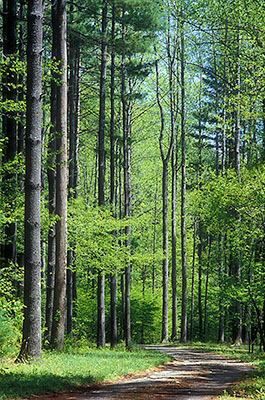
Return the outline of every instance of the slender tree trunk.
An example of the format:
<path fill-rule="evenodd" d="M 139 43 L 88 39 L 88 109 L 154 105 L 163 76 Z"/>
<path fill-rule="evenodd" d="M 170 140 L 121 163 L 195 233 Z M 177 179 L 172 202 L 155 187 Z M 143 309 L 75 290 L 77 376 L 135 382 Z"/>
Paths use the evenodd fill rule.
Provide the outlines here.
<path fill-rule="evenodd" d="M 16 17 L 16 0 L 3 0 L 3 53 L 4 57 L 7 62 L 6 70 L 3 74 L 2 83 L 3 102 L 16 102 L 17 96 L 17 91 L 16 87 L 17 81 L 17 75 L 12 64 L 14 63 L 17 50 L 16 38 L 17 40 L 16 27 L 17 20 Z M 12 109 L 3 114 L 2 123 L 2 128 L 3 136 L 6 140 L 3 153 L 3 158 L 2 160 L 4 164 L 15 160 L 17 148 L 17 129 L 16 116 Z M 10 262 L 16 262 L 16 222 L 6 223 L 5 230 L 5 243 L 2 249 L 2 264 L 6 266 L 10 265 Z M 6 169 L 3 175 L 2 182 L 2 192 L 8 205 L 10 215 L 7 216 L 11 217 L 15 210 L 16 198 L 16 174 L 13 170 L 12 172 L 13 166 L 10 173 L 10 167 Z"/>
<path fill-rule="evenodd" d="M 26 168 L 25 191 L 25 261 L 24 284 L 24 306 L 23 337 L 19 360 L 32 360 L 41 358 L 41 261 L 40 238 L 40 205 L 41 183 L 41 122 L 42 114 L 41 105 L 42 83 L 42 26 L 43 10 L 42 1 L 38 0 L 30 0 L 28 3 L 28 9 L 27 13 L 28 25 L 27 64 L 27 101 L 26 146 Z"/>
<path fill-rule="evenodd" d="M 56 26 L 53 27 L 57 34 L 57 38 L 56 42 L 57 48 L 56 57 L 61 69 L 59 76 L 60 84 L 57 88 L 57 96 L 56 103 L 57 107 L 56 124 L 56 190 L 56 214 L 58 218 L 56 225 L 56 257 L 54 302 L 53 315 L 52 333 L 51 337 L 52 347 L 58 350 L 62 350 L 64 346 L 64 331 L 66 304 L 65 300 L 66 294 L 66 277 L 67 255 L 67 179 L 68 172 L 67 169 L 67 55 L 66 32 L 67 27 L 66 14 L 66 0 L 57 0 L 55 4 L 56 18 Z"/>
<path fill-rule="evenodd" d="M 20 21 L 22 21 L 19 26 L 18 47 L 19 60 L 23 63 L 25 62 L 25 29 L 24 25 L 25 15 L 25 4 L 24 0 L 20 0 L 19 17 Z M 24 157 L 25 153 L 25 121 L 24 114 L 25 113 L 21 112 L 17 124 L 17 150 L 18 156 Z M 25 78 L 23 74 L 20 74 L 18 80 L 19 87 L 18 90 L 18 101 L 21 102 L 25 101 Z M 24 268 L 24 249 L 17 252 L 17 263 L 20 268 Z M 18 190 L 24 191 L 24 184 L 25 176 L 23 172 L 18 175 Z M 18 281 L 17 288 L 17 292 L 18 296 L 21 296 L 23 291 L 23 283 Z"/>
<path fill-rule="evenodd" d="M 209 240 L 208 255 L 207 265 L 206 278 L 205 289 L 205 293 L 204 312 L 204 339 L 206 339 L 207 333 L 207 323 L 208 321 L 207 316 L 208 298 L 208 294 L 209 276 L 210 261 L 211 253 L 211 249 L 212 239 L 210 236 Z"/>
<path fill-rule="evenodd" d="M 48 178 L 49 206 L 49 217 L 54 220 L 55 214 L 56 192 L 56 117 L 57 109 L 56 102 L 57 86 L 55 80 L 57 76 L 52 69 L 51 73 L 53 78 L 51 82 L 51 87 L 50 104 L 51 102 L 50 113 L 51 125 L 48 143 L 48 159 L 49 161 L 47 173 Z M 54 298 L 55 272 L 56 252 L 55 222 L 50 227 L 48 233 L 48 249 L 46 295 L 46 308 L 45 331 L 44 338 L 50 342 L 51 340 L 52 321 Z M 53 30 L 52 51 L 52 57 L 56 59 L 56 37 L 55 30 Z M 53 9 L 52 14 L 52 25 L 56 27 L 56 10 Z M 54 3 L 52 7 L 56 7 Z"/>
<path fill-rule="evenodd" d="M 240 87 L 241 83 L 240 64 L 240 48 L 241 44 L 240 35 L 238 32 L 238 55 L 237 78 L 237 103 L 236 110 L 236 125 L 235 134 L 236 132 L 235 141 L 235 167 L 238 177 L 239 181 L 241 180 L 240 173 Z M 242 305 L 240 301 L 236 301 L 235 307 L 237 316 L 236 319 L 236 330 L 237 330 L 236 334 L 235 343 L 242 344 Z M 235 276 L 238 283 L 242 282 L 241 281 L 241 258 L 240 249 L 238 249 L 235 261 Z M 241 214 L 238 215 L 239 223 L 241 223 Z"/>
<path fill-rule="evenodd" d="M 192 278 L 191 297 L 191 312 L 190 319 L 191 317 L 190 332 L 190 340 L 193 341 L 194 329 L 194 294 L 195 274 L 195 267 L 196 247 L 196 236 L 197 232 L 196 231 L 197 225 L 196 220 L 194 220 L 194 224 L 193 243 L 193 248 L 192 267 Z"/>
<path fill-rule="evenodd" d="M 199 220 L 198 233 L 199 238 L 198 243 L 198 301 L 199 323 L 199 336 L 201 340 L 203 336 L 203 320 L 202 297 L 202 261 L 203 239 L 203 228 L 201 220 Z M 200 75 L 199 105 L 199 129 L 198 152 L 198 157 L 199 161 L 198 170 L 198 181 L 197 183 L 199 191 L 201 189 L 202 177 L 202 145 L 203 147 L 202 138 L 202 72 Z"/>
<path fill-rule="evenodd" d="M 123 146 L 124 168 L 124 216 L 128 221 L 128 223 L 125 229 L 125 236 L 126 234 L 125 245 L 128 250 L 129 255 L 130 253 L 130 241 L 131 227 L 129 221 L 131 215 L 131 207 L 130 178 L 130 150 L 128 141 L 129 137 L 128 110 L 128 106 L 126 98 L 126 82 L 125 53 L 125 49 L 122 54 L 121 73 L 121 91 L 122 109 L 123 131 Z M 131 321 L 130 298 L 130 291 L 131 269 L 130 261 L 128 261 L 125 270 L 125 336 L 126 346 L 129 346 L 131 342 Z M 124 23 L 123 21 L 122 32 L 122 37 L 124 44 L 125 42 L 126 36 Z M 124 10 L 123 12 L 123 20 L 124 18 Z"/>
<path fill-rule="evenodd" d="M 79 179 L 78 154 L 79 132 L 79 79 L 80 57 L 80 48 L 79 39 L 75 38 L 74 34 L 70 34 L 70 41 L 69 62 L 70 66 L 69 89 L 68 98 L 69 96 L 69 174 L 68 197 L 69 199 L 78 197 L 78 191 L 77 187 Z M 72 336 L 73 323 L 74 291 L 73 285 L 75 281 L 74 281 L 73 276 L 75 272 L 75 243 L 71 243 L 67 255 L 67 286 L 66 290 L 67 298 L 67 334 Z M 72 5 L 71 7 L 71 14 L 72 12 Z"/>
<path fill-rule="evenodd" d="M 203 321 L 202 300 L 202 259 L 203 239 L 202 227 L 202 223 L 199 219 L 198 230 L 198 303 L 199 323 L 199 338 L 202 339 L 203 331 Z"/>
<path fill-rule="evenodd" d="M 115 206 L 117 202 L 117 192 L 115 189 L 115 53 L 112 47 L 111 56 L 111 107 L 110 130 L 110 203 L 112 211 L 112 215 L 117 218 L 116 208 Z M 110 280 L 111 304 L 111 347 L 116 347 L 118 339 L 117 328 L 117 268 L 115 267 L 111 274 Z M 113 5 L 112 12 L 112 46 L 115 38 L 115 9 Z M 117 236 L 116 230 L 113 234 L 114 238 Z"/>
<path fill-rule="evenodd" d="M 98 327 L 97 336 L 97 346 L 100 347 L 105 347 L 105 340 L 106 342 L 105 335 L 105 276 L 104 272 L 99 271 L 98 273 L 97 292 L 97 304 L 98 308 L 97 313 L 98 313 L 97 322 Z"/>
<path fill-rule="evenodd" d="M 181 245 L 182 267 L 182 302 L 181 325 L 181 336 L 180 341 L 184 343 L 187 341 L 187 267 L 186 244 L 186 139 L 185 116 L 185 50 L 184 31 L 183 12 L 183 8 L 181 11 L 181 28 L 180 26 L 181 48 L 180 54 L 181 60 L 181 138 L 182 160 L 182 175 L 181 198 Z"/>
<path fill-rule="evenodd" d="M 168 342 L 168 166 L 166 162 L 163 162 L 163 170 L 162 187 L 163 209 L 163 256 L 164 254 L 163 263 L 163 308 L 162 317 L 163 315 L 162 324 L 162 342 Z"/>
<path fill-rule="evenodd" d="M 100 83 L 100 96 L 99 119 L 99 128 L 98 143 L 99 147 L 98 154 L 98 206 L 104 206 L 105 202 L 105 108 L 106 86 L 107 60 L 107 0 L 103 0 L 102 19 L 102 27 L 101 58 Z M 98 274 L 98 329 L 97 346 L 105 348 L 105 275 L 104 271 L 99 271 Z"/>
<path fill-rule="evenodd" d="M 220 296 L 219 303 L 219 314 L 220 312 L 219 321 L 219 325 L 218 342 L 223 343 L 225 339 L 224 324 L 224 312 L 223 291 L 224 271 L 224 237 L 222 234 L 219 241 L 220 256 L 220 260 L 219 279 Z"/>
<path fill-rule="evenodd" d="M 175 80 L 179 79 L 178 72 L 175 67 L 177 51 L 178 38 L 175 24 L 173 28 L 174 35 L 171 42 L 171 20 L 169 15 L 168 20 L 168 30 L 167 45 L 169 77 L 170 107 L 170 114 L 171 136 L 173 140 L 171 162 L 172 177 L 171 186 L 171 221 L 172 241 L 171 254 L 172 272 L 171 276 L 172 296 L 172 325 L 171 340 L 174 341 L 177 335 L 177 231 L 176 216 L 177 194 L 177 172 L 178 156 L 176 128 L 176 121 L 178 109 L 178 86 L 176 90 L 176 84 Z M 177 105 L 176 102 L 176 91 L 177 93 Z"/>
<path fill-rule="evenodd" d="M 164 128 L 165 124 L 164 113 L 162 105 L 160 99 L 160 92 L 159 75 L 158 62 L 156 59 L 155 63 L 156 75 L 156 98 L 160 113 L 160 119 L 161 123 L 159 140 L 161 160 L 162 160 L 163 171 L 162 180 L 162 194 L 163 208 L 162 212 L 163 228 L 163 270 L 162 274 L 163 280 L 163 293 L 162 316 L 162 342 L 168 342 L 168 167 L 170 158 L 172 154 L 173 147 L 174 141 L 174 136 L 171 131 L 170 143 L 168 147 L 166 155 L 165 156 L 163 143 L 164 135 Z M 155 54 L 157 54 L 155 47 Z"/>
<path fill-rule="evenodd" d="M 157 231 L 157 205 L 158 187 L 158 180 L 156 180 L 155 199 L 154 219 L 154 223 L 153 242 L 153 260 L 152 279 L 152 292 L 154 296 L 155 294 L 155 287 L 156 269 L 156 262 L 155 258 L 156 252 Z"/>

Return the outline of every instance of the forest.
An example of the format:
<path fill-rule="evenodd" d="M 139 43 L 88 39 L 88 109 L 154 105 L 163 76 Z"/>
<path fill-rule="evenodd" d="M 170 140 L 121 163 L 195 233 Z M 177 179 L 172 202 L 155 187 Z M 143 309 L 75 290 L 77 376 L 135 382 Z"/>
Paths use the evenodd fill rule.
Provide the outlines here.
<path fill-rule="evenodd" d="M 43 349 L 63 350 L 66 344 L 85 342 L 104 348 L 108 343 L 113 349 L 121 342 L 128 348 L 137 343 L 212 341 L 240 345 L 259 341 L 261 349 L 265 350 L 265 32 L 265 3 L 261 0 L 91 0 L 77 1 L 1 0 L 1 53 L 0 60 L 1 89 L 0 140 L 0 358 L 14 352 L 18 360 L 40 359 Z"/>

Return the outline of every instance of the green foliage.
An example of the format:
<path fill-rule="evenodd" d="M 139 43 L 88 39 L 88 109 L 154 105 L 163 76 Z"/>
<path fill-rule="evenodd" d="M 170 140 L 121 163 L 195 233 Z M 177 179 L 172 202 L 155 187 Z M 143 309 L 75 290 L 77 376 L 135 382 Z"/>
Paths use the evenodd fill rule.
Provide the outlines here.
<path fill-rule="evenodd" d="M 133 335 L 132 338 L 134 342 L 139 343 L 156 343 L 160 341 L 161 337 L 162 316 L 161 315 L 161 296 L 154 296 L 149 290 L 144 296 L 138 288 L 138 290 L 134 289 L 131 295 L 131 315 L 132 331 Z"/>
<path fill-rule="evenodd" d="M 0 311 L 0 359 L 4 357 L 14 356 L 18 348 L 18 341 L 20 338 L 20 333 L 11 317 L 8 314 L 5 307 Z M 3 299 L 1 305 L 5 306 Z"/>
<path fill-rule="evenodd" d="M 109 210 L 105 209 L 101 209 L 95 206 L 87 206 L 82 198 L 73 200 L 69 207 L 69 245 L 75 247 L 76 259 L 76 265 L 81 274 L 86 274 L 91 269 L 95 271 L 105 270 L 107 274 L 116 268 L 120 269 L 125 265 L 128 258 L 128 252 L 125 246 L 121 246 L 118 240 L 124 240 L 125 236 L 119 232 L 129 223 L 125 220 L 120 221 L 114 218 Z"/>

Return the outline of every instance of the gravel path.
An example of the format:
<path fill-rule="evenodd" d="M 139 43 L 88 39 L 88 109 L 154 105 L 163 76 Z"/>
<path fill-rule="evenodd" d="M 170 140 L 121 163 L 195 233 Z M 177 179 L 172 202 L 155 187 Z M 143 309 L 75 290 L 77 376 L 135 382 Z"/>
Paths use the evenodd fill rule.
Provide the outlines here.
<path fill-rule="evenodd" d="M 252 368 L 249 364 L 240 363 L 237 361 L 227 359 L 211 353 L 205 353 L 197 349 L 177 348 L 159 345 L 155 346 L 152 345 L 144 347 L 166 353 L 172 356 L 175 360 L 144 374 L 131 378 L 127 377 L 117 380 L 113 383 L 105 383 L 91 386 L 78 391 L 74 391 L 55 395 L 37 396 L 38 400 L 58 399 L 69 400 L 112 400 L 116 399 L 125 400 L 152 400 L 198 400 L 213 399 L 231 384 L 243 378 Z"/>

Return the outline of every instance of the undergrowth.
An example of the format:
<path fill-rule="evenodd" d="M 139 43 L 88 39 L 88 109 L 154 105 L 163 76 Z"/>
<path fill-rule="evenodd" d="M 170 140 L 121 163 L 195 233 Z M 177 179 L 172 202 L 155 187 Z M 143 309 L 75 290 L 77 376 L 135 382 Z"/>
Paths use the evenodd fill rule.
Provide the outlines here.
<path fill-rule="evenodd" d="M 69 349 L 63 353 L 49 352 L 43 352 L 43 362 L 29 365 L 25 364 L 15 364 L 14 360 L 8 360 L 0 362 L 0 400 L 25 398 L 35 394 L 40 394 L 49 393 L 89 384 L 93 382 L 114 379 L 120 376 L 154 367 L 170 360 L 168 356 L 158 353 L 135 348 L 128 350 L 121 346 L 117 350 L 105 349 L 96 349 L 84 347 Z"/>

